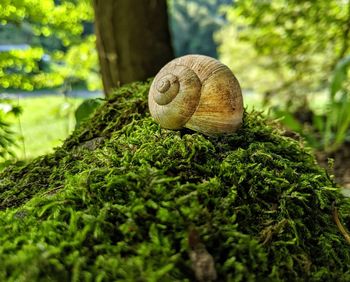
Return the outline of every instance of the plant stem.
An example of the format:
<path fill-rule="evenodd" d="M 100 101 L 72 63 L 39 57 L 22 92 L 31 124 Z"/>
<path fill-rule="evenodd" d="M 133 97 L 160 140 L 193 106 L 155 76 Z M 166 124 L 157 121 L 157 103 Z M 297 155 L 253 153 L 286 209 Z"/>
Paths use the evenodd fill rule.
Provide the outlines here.
<path fill-rule="evenodd" d="M 339 230 L 344 237 L 346 241 L 350 244 L 350 236 L 349 234 L 340 221 L 338 211 L 334 201 L 332 204 L 332 210 L 333 218 Z"/>
<path fill-rule="evenodd" d="M 23 132 L 22 124 L 21 121 L 20 114 L 18 114 L 17 117 L 18 124 L 19 128 L 20 138 L 22 145 L 22 150 L 24 159 L 27 159 L 26 150 L 25 142 L 25 138 Z M 19 95 L 17 95 L 17 106 L 19 106 Z"/>

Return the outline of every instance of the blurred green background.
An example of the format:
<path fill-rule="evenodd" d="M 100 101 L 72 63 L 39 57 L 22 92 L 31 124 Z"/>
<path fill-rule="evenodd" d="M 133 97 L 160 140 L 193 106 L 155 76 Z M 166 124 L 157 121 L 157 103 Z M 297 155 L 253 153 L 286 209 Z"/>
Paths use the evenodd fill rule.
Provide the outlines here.
<path fill-rule="evenodd" d="M 279 120 L 285 129 L 297 132 L 318 155 L 321 161 L 337 155 L 350 155 L 350 96 L 349 92 L 350 36 L 350 0 L 304 1 L 273 0 L 269 1 L 245 0 L 168 0 L 169 24 L 176 56 L 193 53 L 208 55 L 219 59 L 231 68 L 242 85 L 246 108 L 260 110 L 270 117 Z M 83 115 L 76 114 L 76 110 L 86 99 L 103 98 L 94 31 L 94 16 L 91 2 L 87 0 L 3 0 L 0 4 L 0 162 L 3 166 L 14 160 L 28 160 L 51 151 L 65 139 L 75 127 L 76 120 L 93 110 L 95 106 L 81 106 L 80 111 Z"/>

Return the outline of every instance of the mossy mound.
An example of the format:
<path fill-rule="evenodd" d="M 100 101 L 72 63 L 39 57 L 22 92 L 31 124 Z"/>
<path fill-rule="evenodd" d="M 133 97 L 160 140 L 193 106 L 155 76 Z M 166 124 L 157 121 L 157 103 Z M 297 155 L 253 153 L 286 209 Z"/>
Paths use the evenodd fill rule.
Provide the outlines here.
<path fill-rule="evenodd" d="M 345 225 L 350 224 L 350 201 L 343 197 L 325 171 L 316 165 L 314 157 L 298 142 L 285 136 L 256 113 L 245 113 L 243 127 L 235 134 L 218 137 L 208 137 L 189 131 L 173 131 L 161 129 L 148 114 L 146 101 L 149 83 L 130 85 L 119 90 L 84 126 L 79 129 L 53 154 L 41 157 L 23 167 L 11 167 L 0 174 L 0 281 L 191 281 L 195 279 L 190 258 L 189 230 L 195 229 L 205 247 L 213 258 L 219 281 L 350 281 L 350 247 L 334 222 L 332 215 L 332 203 L 337 203 L 340 221 Z"/>

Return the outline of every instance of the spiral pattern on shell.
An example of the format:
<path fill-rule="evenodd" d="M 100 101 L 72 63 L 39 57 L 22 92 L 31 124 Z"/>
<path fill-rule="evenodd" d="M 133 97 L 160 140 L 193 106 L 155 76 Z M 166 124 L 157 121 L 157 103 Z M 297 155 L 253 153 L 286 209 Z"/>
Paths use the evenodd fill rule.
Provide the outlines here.
<path fill-rule="evenodd" d="M 243 101 L 239 83 L 227 66 L 212 58 L 201 55 L 188 55 L 173 60 L 163 67 L 156 76 L 151 86 L 148 99 L 150 111 L 153 117 L 162 127 L 170 129 L 178 129 L 185 127 L 210 135 L 220 133 L 230 133 L 235 131 L 240 125 L 242 121 L 243 109 Z"/>

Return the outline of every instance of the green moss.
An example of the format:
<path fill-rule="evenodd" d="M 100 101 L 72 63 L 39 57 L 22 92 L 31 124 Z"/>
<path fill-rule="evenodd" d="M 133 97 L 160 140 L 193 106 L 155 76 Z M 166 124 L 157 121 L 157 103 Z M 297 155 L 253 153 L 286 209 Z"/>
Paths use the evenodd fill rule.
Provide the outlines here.
<path fill-rule="evenodd" d="M 316 164 L 313 156 L 298 142 L 285 136 L 257 113 L 245 113 L 243 126 L 236 134 L 218 137 L 207 137 L 187 130 L 175 131 L 161 129 L 148 114 L 146 100 L 149 84 L 136 83 L 120 89 L 86 124 L 79 129 L 54 153 L 37 159 L 23 167 L 11 167 L 0 174 L 0 281 L 194 281 L 189 255 L 190 247 L 188 242 L 189 230 L 194 226 L 208 252 L 213 256 L 219 281 L 350 281 L 350 247 L 332 219 L 332 203 L 336 201 L 343 224 L 350 224 L 350 203 L 340 193 L 331 178 Z"/>

